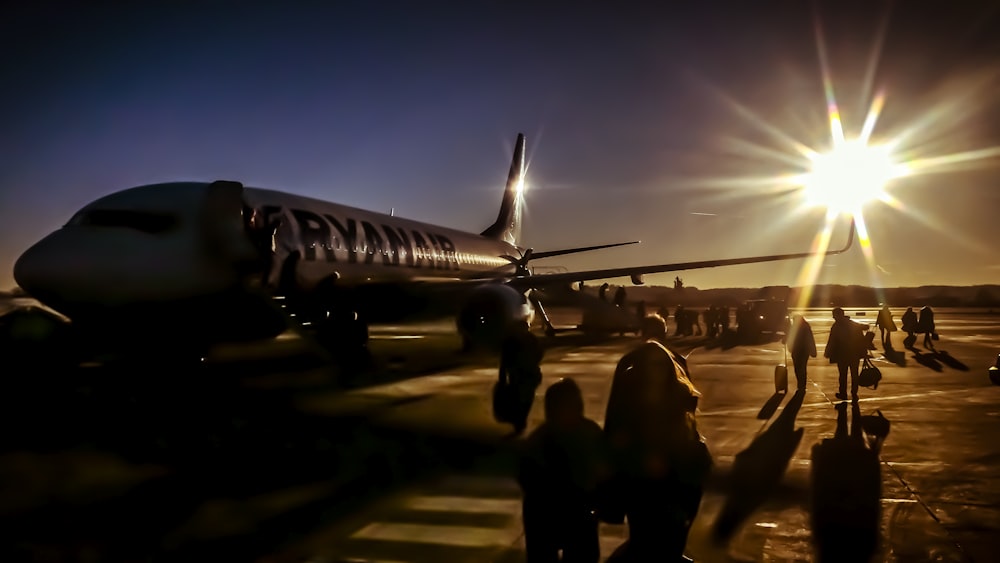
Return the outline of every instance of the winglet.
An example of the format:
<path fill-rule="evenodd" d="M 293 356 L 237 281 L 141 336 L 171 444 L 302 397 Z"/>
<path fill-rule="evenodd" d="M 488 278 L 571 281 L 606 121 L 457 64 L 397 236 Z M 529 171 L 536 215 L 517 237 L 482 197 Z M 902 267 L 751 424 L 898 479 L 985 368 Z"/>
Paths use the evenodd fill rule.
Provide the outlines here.
<path fill-rule="evenodd" d="M 519 133 L 516 142 L 507 182 L 499 213 L 495 222 L 480 234 L 483 236 L 497 239 L 516 245 L 519 228 L 520 216 L 517 207 L 517 197 L 522 187 L 525 164 L 524 162 L 525 138 L 523 133 Z"/>
<path fill-rule="evenodd" d="M 847 242 L 844 247 L 838 250 L 824 252 L 829 255 L 834 255 L 842 253 L 848 250 L 852 246 L 856 233 L 856 220 L 852 218 Z"/>

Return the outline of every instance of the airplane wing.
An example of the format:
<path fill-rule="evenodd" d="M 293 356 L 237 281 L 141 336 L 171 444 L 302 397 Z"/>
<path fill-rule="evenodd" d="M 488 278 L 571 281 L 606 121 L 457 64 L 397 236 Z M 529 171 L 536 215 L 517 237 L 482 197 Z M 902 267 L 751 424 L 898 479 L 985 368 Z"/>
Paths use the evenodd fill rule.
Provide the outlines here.
<path fill-rule="evenodd" d="M 830 256 L 840 254 L 848 250 L 853 245 L 856 229 L 855 223 L 852 219 L 846 244 L 841 248 L 820 253 L 808 252 L 686 262 L 656 265 L 640 266 L 534 275 L 520 275 L 502 274 L 495 277 L 482 277 L 470 279 L 450 279 L 446 280 L 439 278 L 433 281 L 450 285 L 463 286 L 493 282 L 502 283 L 521 290 L 600 279 L 623 277 L 631 277 L 636 285 L 642 284 L 641 276 L 649 274 L 747 264 L 806 258 L 814 256 Z"/>
<path fill-rule="evenodd" d="M 549 285 L 572 283 L 590 280 L 620 277 L 632 277 L 634 284 L 641 284 L 641 276 L 648 274 L 746 264 L 805 258 L 819 255 L 826 256 L 841 254 L 852 246 L 856 229 L 855 223 L 852 219 L 847 242 L 841 249 L 829 250 L 822 253 L 808 252 L 737 258 L 709 260 L 657 265 L 629 267 L 547 274 L 517 277 L 507 280 L 507 284 L 519 289 L 539 288 Z"/>

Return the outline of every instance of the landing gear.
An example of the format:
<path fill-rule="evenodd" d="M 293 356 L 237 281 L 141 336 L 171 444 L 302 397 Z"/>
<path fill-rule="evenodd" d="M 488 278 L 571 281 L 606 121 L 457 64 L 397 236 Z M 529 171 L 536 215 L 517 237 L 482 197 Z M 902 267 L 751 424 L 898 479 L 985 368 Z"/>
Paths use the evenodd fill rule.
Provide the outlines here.
<path fill-rule="evenodd" d="M 528 295 L 528 298 L 537 311 L 540 313 L 545 330 L 545 334 L 550 338 L 556 336 L 556 331 L 540 300 L 533 289 Z"/>

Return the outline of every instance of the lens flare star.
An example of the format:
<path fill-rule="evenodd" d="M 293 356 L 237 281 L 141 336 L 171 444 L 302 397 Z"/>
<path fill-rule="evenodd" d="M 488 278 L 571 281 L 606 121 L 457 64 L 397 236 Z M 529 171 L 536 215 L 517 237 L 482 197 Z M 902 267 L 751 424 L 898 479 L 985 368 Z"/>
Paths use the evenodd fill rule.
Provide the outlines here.
<path fill-rule="evenodd" d="M 879 145 L 870 145 L 870 139 L 885 101 L 884 93 L 877 94 L 870 108 L 860 135 L 854 139 L 845 139 L 839 111 L 829 79 L 824 72 L 824 82 L 827 97 L 832 149 L 824 153 L 810 151 L 805 153 L 810 162 L 810 172 L 791 178 L 791 184 L 802 187 L 807 205 L 822 205 L 834 214 L 847 213 L 853 214 L 855 219 L 863 221 L 862 208 L 865 203 L 876 200 L 891 202 L 885 188 L 891 180 L 908 175 L 910 169 L 906 163 L 897 162 L 894 152 L 896 142 Z"/>
<path fill-rule="evenodd" d="M 815 32 L 829 132 L 806 128 L 808 137 L 815 133 L 827 136 L 824 148 L 802 141 L 710 84 L 704 86 L 737 116 L 754 126 L 758 140 L 727 139 L 726 147 L 733 156 L 733 175 L 693 180 L 692 187 L 719 189 L 718 199 L 746 198 L 748 193 L 773 196 L 761 205 L 778 218 L 771 223 L 776 230 L 817 208 L 826 208 L 826 221 L 816 234 L 812 246 L 817 255 L 807 260 L 799 276 L 801 306 L 807 305 L 812 297 L 809 289 L 819 278 L 834 226 L 845 214 L 853 217 L 872 288 L 882 288 L 881 275 L 886 271 L 878 264 L 863 210 L 871 204 L 882 203 L 913 218 L 970 247 L 980 248 L 976 242 L 957 238 L 953 228 L 939 223 L 900 193 L 910 178 L 997 165 L 1000 154 L 1000 146 L 968 147 L 970 136 L 949 136 L 949 132 L 974 130 L 977 120 L 990 113 L 984 105 L 992 103 L 995 85 L 1000 79 L 1000 69 L 955 75 L 933 100 L 925 98 L 919 109 L 911 104 L 913 117 L 905 124 L 897 112 L 887 130 L 875 134 L 884 105 L 892 102 L 884 90 L 875 92 L 872 88 L 886 26 L 881 26 L 864 78 L 861 100 L 870 100 L 864 122 L 856 134 L 847 136 L 834 89 L 821 26 L 817 16 Z M 791 125 L 808 124 L 798 113 Z M 730 163 L 720 161 L 712 165 L 721 170 Z"/>

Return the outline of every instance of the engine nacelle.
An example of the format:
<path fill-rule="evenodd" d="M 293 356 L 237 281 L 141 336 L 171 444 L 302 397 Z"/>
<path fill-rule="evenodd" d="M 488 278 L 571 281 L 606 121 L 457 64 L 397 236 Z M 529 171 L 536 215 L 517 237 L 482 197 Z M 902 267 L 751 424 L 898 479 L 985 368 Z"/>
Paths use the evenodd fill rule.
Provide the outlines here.
<path fill-rule="evenodd" d="M 30 373 L 41 375 L 74 366 L 79 359 L 71 326 L 66 318 L 41 307 L 30 306 L 16 309 L 0 317 L 0 355 L 3 359 L 0 372 L 8 372 L 12 371 L 24 374 Z M 45 377 L 38 377 L 40 381 Z"/>
<path fill-rule="evenodd" d="M 478 287 L 471 291 L 461 309 L 457 319 L 458 330 L 466 344 L 496 346 L 514 323 L 531 323 L 534 313 L 534 309 L 524 293 L 502 284 L 490 283 Z"/>

